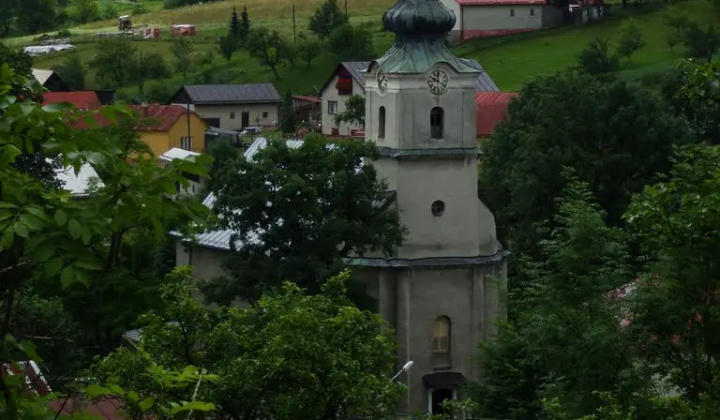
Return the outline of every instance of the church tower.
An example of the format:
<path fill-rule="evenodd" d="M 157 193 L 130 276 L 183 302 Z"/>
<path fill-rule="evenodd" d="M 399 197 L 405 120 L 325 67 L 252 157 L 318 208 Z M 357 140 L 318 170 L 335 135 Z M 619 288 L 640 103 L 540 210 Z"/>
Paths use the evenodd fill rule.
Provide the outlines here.
<path fill-rule="evenodd" d="M 398 367 L 413 360 L 412 368 L 397 379 L 406 381 L 408 392 L 399 409 L 405 412 L 439 412 L 442 400 L 457 397 L 457 390 L 465 381 L 476 379 L 480 373 L 476 359 L 478 345 L 492 333 L 495 321 L 505 315 L 499 301 L 506 279 L 505 259 L 507 254 L 497 240 L 494 216 L 478 198 L 477 183 L 478 152 L 476 134 L 475 80 L 481 71 L 466 60 L 455 56 L 447 49 L 444 39 L 455 23 L 455 15 L 438 0 L 400 0 L 383 15 L 384 27 L 397 35 L 394 44 L 382 57 L 372 62 L 366 71 L 366 139 L 379 147 L 382 156 L 374 164 L 395 194 L 395 206 L 408 233 L 403 244 L 392 258 L 362 258 L 355 261 L 360 276 L 366 279 L 370 293 L 377 298 L 380 312 L 396 331 L 398 344 Z"/>

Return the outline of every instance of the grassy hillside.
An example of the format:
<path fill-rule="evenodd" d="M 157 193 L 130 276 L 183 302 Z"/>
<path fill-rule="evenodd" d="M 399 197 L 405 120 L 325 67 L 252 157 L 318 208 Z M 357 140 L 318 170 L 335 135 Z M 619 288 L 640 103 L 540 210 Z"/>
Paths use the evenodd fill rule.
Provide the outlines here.
<path fill-rule="evenodd" d="M 526 82 L 539 75 L 551 74 L 574 64 L 580 51 L 594 38 L 605 38 L 614 44 L 622 19 L 634 17 L 643 28 L 646 45 L 627 63 L 624 71 L 626 75 L 632 76 L 674 65 L 683 55 L 683 48 L 679 46 L 672 52 L 665 41 L 669 29 L 664 23 L 662 9 L 650 10 L 633 9 L 623 10 L 617 7 L 609 18 L 602 22 L 581 26 L 573 26 L 533 33 L 471 41 L 453 49 L 457 55 L 479 60 L 503 91 L 516 91 Z M 158 8 L 158 2 L 152 4 L 157 10 L 134 18 L 136 24 L 146 23 L 163 28 L 163 39 L 138 41 L 134 44 L 144 51 L 158 51 L 171 61 L 166 25 L 170 23 L 193 23 L 198 25 L 199 34 L 195 39 L 197 54 L 210 50 L 216 51 L 216 37 L 224 32 L 233 5 L 242 6 L 241 1 L 231 0 L 166 11 Z M 225 74 L 224 80 L 237 83 L 273 81 L 282 93 L 289 89 L 296 94 L 314 94 L 316 88 L 320 88 L 336 64 L 336 60 L 328 54 L 321 55 L 310 69 L 300 63 L 296 68 L 280 68 L 281 79 L 276 81 L 270 73 L 244 52 L 238 52 L 229 64 L 220 57 L 201 71 L 212 74 Z M 380 16 L 395 0 L 347 0 L 352 24 L 365 24 L 373 31 L 376 50 L 378 54 L 386 50 L 392 41 L 392 34 L 381 31 Z M 248 10 L 253 25 L 277 29 L 288 37 L 292 37 L 291 3 L 287 0 L 268 0 L 262 3 L 248 4 Z M 707 0 L 688 0 L 674 6 L 688 13 L 691 19 L 705 22 L 718 19 Z M 296 4 L 297 32 L 305 31 L 309 17 L 322 0 L 300 0 Z M 61 62 L 66 53 L 62 52 L 36 58 L 36 67 L 48 68 Z M 115 22 L 109 21 L 82 26 L 72 31 L 76 33 L 89 33 L 104 29 L 110 30 Z M 96 46 L 95 42 L 77 43 L 79 52 L 86 62 L 93 56 Z M 177 75 L 166 82 L 178 86 L 185 82 Z M 89 87 L 97 87 L 94 77 L 89 71 Z"/>

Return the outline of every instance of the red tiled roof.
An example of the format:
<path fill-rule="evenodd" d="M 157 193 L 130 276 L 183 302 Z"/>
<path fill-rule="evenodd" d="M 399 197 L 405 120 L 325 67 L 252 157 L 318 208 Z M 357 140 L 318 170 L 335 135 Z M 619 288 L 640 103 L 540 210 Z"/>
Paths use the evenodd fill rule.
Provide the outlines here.
<path fill-rule="evenodd" d="M 500 122 L 507 111 L 510 99 L 518 95 L 517 93 L 505 92 L 477 92 L 475 100 L 477 111 L 477 137 L 482 137 L 491 135 L 496 124 Z"/>
<path fill-rule="evenodd" d="M 135 128 L 139 131 L 146 131 L 165 132 L 169 131 L 182 116 L 187 114 L 187 109 L 179 105 L 165 105 L 151 104 L 145 108 L 140 105 L 133 105 L 128 107 L 137 113 L 137 117 L 141 124 Z M 110 125 L 110 121 L 98 112 L 92 117 L 98 126 L 105 126 Z M 83 119 L 74 124 L 74 128 L 89 128 L 89 126 Z"/>
<path fill-rule="evenodd" d="M 61 399 L 48 401 L 48 405 L 57 412 L 62 407 L 61 415 L 72 415 L 84 413 L 90 414 L 99 419 L 106 420 L 127 420 L 119 412 L 121 405 L 120 401 L 114 398 L 104 398 L 91 402 L 77 401 L 70 397 L 65 403 L 65 399 Z"/>
<path fill-rule="evenodd" d="M 543 5 L 547 3 L 546 0 L 457 0 L 458 4 L 462 6 L 490 6 L 497 5 L 495 6 L 504 5 Z"/>
<path fill-rule="evenodd" d="M 98 108 L 102 105 L 95 91 L 74 91 L 72 92 L 47 92 L 42 95 L 44 99 L 43 104 L 44 105 L 59 103 L 69 103 L 80 109 L 93 109 Z"/>

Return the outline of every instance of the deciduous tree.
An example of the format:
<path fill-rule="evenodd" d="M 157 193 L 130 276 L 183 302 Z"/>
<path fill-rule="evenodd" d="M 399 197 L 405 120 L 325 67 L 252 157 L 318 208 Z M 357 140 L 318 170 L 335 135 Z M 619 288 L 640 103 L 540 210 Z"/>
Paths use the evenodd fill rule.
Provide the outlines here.
<path fill-rule="evenodd" d="M 361 27 L 355 27 L 349 24 L 344 24 L 332 30 L 327 39 L 327 46 L 328 50 L 342 60 L 346 59 L 363 60 L 374 58 L 375 54 L 373 49 L 372 36 L 370 32 L 365 28 Z"/>
<path fill-rule="evenodd" d="M 633 54 L 645 45 L 645 41 L 643 39 L 643 34 L 640 25 L 633 19 L 626 19 L 620 26 L 618 43 L 617 48 L 618 54 L 629 62 Z"/>
<path fill-rule="evenodd" d="M 271 30 L 264 28 L 255 28 L 249 33 L 246 47 L 250 54 L 258 60 L 263 65 L 269 68 L 273 73 L 276 79 L 281 79 L 277 70 L 278 65 L 282 62 L 282 54 L 285 47 L 285 42 L 277 31 Z"/>
<path fill-rule="evenodd" d="M 344 12 L 341 11 L 336 0 L 325 0 L 322 5 L 317 8 L 309 23 L 309 29 L 316 34 L 321 39 L 327 38 L 333 30 L 347 23 L 348 19 Z"/>
<path fill-rule="evenodd" d="M 193 54 L 195 51 L 195 45 L 187 36 L 178 36 L 173 39 L 170 51 L 175 59 L 175 66 L 185 78 L 188 74 L 193 67 Z"/>
<path fill-rule="evenodd" d="M 232 244 L 244 243 L 234 247 L 234 254 L 228 262 L 233 278 L 217 282 L 204 291 L 220 302 L 227 303 L 234 296 L 256 299 L 259 292 L 277 287 L 285 280 L 292 280 L 312 292 L 318 291 L 325 279 L 344 266 L 343 259 L 352 255 L 362 255 L 373 250 L 389 255 L 402 240 L 403 231 L 397 213 L 385 209 L 386 185 L 369 163 L 378 157 L 378 152 L 372 144 L 364 142 L 342 142 L 331 147 L 321 137 L 309 135 L 300 148 L 290 149 L 284 141 L 273 141 L 249 162 L 243 158 L 228 163 L 218 175 L 215 210 L 222 218 L 224 227 L 236 232 Z"/>
<path fill-rule="evenodd" d="M 136 56 L 137 50 L 127 38 L 108 38 L 100 40 L 95 51 L 95 55 L 90 61 L 88 66 L 95 71 L 96 79 L 106 87 L 113 88 L 117 88 L 123 85 L 129 79 L 131 67 L 127 65 L 127 60 Z"/>
<path fill-rule="evenodd" d="M 345 101 L 345 111 L 338 113 L 335 117 L 335 124 L 339 125 L 343 122 L 350 124 L 354 124 L 362 127 L 365 123 L 365 96 L 356 94 L 353 95 Z"/>

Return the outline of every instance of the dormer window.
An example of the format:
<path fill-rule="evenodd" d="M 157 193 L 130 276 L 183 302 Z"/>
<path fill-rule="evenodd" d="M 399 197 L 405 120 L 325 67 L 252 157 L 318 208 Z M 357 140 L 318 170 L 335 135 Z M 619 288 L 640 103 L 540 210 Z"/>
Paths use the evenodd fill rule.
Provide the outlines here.
<path fill-rule="evenodd" d="M 385 136 L 385 129 L 386 113 L 385 108 L 386 107 L 382 106 L 379 108 L 378 123 L 378 138 L 384 138 Z"/>
<path fill-rule="evenodd" d="M 431 111 L 430 117 L 431 133 L 431 138 L 435 139 L 439 139 L 443 138 L 444 112 L 442 108 L 438 107 L 434 107 Z"/>

